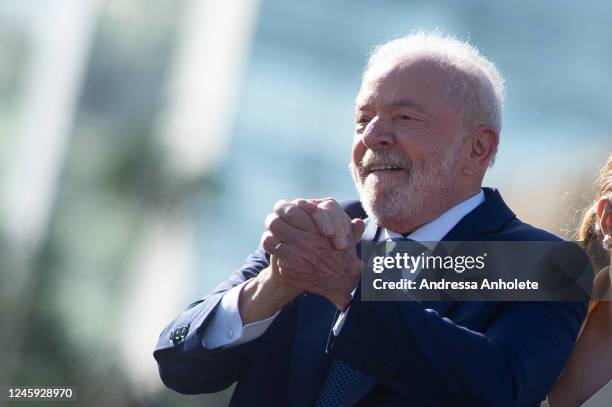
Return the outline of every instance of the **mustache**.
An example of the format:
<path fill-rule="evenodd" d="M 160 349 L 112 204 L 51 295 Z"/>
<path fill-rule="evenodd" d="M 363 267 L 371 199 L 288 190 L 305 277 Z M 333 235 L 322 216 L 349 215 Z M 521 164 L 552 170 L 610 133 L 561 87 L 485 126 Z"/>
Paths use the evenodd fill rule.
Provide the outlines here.
<path fill-rule="evenodd" d="M 406 170 L 410 170 L 412 166 L 412 161 L 403 156 L 402 154 L 394 150 L 379 150 L 377 151 L 367 150 L 361 160 L 358 164 L 357 169 L 361 177 L 364 177 L 371 173 L 373 167 L 382 166 L 391 166 L 401 168 Z"/>

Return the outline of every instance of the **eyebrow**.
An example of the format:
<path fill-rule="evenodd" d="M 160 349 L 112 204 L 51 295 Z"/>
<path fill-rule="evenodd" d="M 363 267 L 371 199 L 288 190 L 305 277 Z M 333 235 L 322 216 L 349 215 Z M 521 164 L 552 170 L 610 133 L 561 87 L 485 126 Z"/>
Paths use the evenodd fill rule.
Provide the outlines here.
<path fill-rule="evenodd" d="M 405 99 L 407 100 L 403 100 L 392 103 L 391 106 L 396 107 L 405 107 L 412 108 L 419 111 L 423 113 L 426 113 L 426 111 L 422 106 L 415 102 Z"/>
<path fill-rule="evenodd" d="M 404 99 L 396 102 L 391 103 L 391 107 L 405 107 L 414 109 L 422 113 L 426 114 L 428 112 L 421 105 L 415 102 L 408 99 Z M 365 110 L 372 104 L 366 102 L 356 108 L 357 112 Z"/>

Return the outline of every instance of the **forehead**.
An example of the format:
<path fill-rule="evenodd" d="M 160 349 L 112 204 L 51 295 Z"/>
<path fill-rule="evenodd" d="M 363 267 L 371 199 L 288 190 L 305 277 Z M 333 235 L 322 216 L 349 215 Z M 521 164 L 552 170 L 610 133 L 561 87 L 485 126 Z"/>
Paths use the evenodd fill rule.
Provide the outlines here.
<path fill-rule="evenodd" d="M 368 70 L 363 79 L 359 93 L 356 99 L 356 107 L 375 104 L 394 104 L 399 102 L 410 101 L 434 109 L 446 104 L 448 97 L 445 92 L 449 79 L 448 72 L 438 62 L 425 58 L 415 58 L 406 60 L 387 62 L 379 62 Z"/>

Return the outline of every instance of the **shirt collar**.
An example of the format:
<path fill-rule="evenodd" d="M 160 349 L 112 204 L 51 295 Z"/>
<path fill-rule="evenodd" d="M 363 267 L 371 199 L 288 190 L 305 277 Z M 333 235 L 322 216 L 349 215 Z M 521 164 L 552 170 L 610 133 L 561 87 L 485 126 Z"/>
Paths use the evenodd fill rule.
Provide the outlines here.
<path fill-rule="evenodd" d="M 461 219 L 486 200 L 482 188 L 478 193 L 452 207 L 433 220 L 423 225 L 406 237 L 422 243 L 432 251 L 436 242 L 441 240 Z M 395 238 L 402 238 L 402 234 L 386 229 L 382 229 L 379 235 L 379 241 L 383 241 Z"/>

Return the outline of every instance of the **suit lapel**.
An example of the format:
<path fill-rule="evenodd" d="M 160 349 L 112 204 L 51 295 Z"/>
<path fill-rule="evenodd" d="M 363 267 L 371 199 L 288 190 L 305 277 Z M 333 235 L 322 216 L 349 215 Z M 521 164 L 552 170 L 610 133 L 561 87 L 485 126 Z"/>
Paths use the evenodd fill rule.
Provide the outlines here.
<path fill-rule="evenodd" d="M 347 393 L 342 405 L 347 407 L 355 404 L 369 393 L 378 382 L 378 380 L 367 374 L 361 371 L 357 371 L 356 377 Z M 368 218 L 364 220 L 366 226 L 360 242 L 357 247 L 358 256 L 364 261 L 368 261 L 363 256 L 362 242 L 374 242 L 378 240 L 381 231 L 377 224 Z M 357 296 L 361 290 L 357 290 Z"/>
<path fill-rule="evenodd" d="M 485 195 L 485 201 L 461 220 L 442 240 L 451 241 L 472 240 L 484 235 L 500 230 L 503 225 L 515 217 L 514 213 L 507 207 L 497 190 L 489 188 L 483 188 Z M 355 380 L 342 406 L 350 406 L 355 404 L 369 393 L 379 381 L 365 373 L 359 371 Z M 441 316 L 447 316 L 454 312 L 459 303 L 452 301 L 423 301 L 422 304 L 425 309 L 431 309 L 435 311 Z M 362 241 L 377 241 L 380 230 L 374 222 L 365 219 L 366 227 Z"/>
<path fill-rule="evenodd" d="M 289 380 L 290 406 L 310 406 L 314 404 L 329 363 L 329 356 L 326 352 L 327 339 L 335 318 L 335 307 L 327 300 L 317 295 L 308 294 L 299 297 L 298 317 Z M 486 201 L 463 218 L 443 239 L 448 241 L 473 240 L 501 229 L 503 225 L 515 217 L 514 213 L 506 206 L 497 190 L 483 187 Z M 355 404 L 369 393 L 378 382 L 375 378 L 359 371 L 343 405 L 348 406 Z M 427 301 L 422 303 L 424 308 L 435 310 L 442 317 L 454 312 L 453 308 L 459 303 L 450 301 Z M 365 219 L 366 227 L 361 241 L 377 241 L 381 229 L 369 219 Z M 361 243 L 356 248 L 361 253 Z"/>
<path fill-rule="evenodd" d="M 313 406 L 327 368 L 329 360 L 329 356 L 326 352 L 328 333 L 331 329 L 336 309 L 327 299 L 315 294 L 305 294 L 299 297 L 298 312 L 294 344 L 290 368 L 289 387 L 289 406 Z"/>
<path fill-rule="evenodd" d="M 496 189 L 484 187 L 483 189 L 485 196 L 485 201 L 461 219 L 447 234 L 442 240 L 447 241 L 459 241 L 482 240 L 484 236 L 497 232 L 509 221 L 515 218 L 516 216 L 505 203 Z M 421 304 L 427 309 L 432 309 L 442 316 L 448 316 L 454 307 L 460 304 L 453 301 L 425 301 Z"/>
<path fill-rule="evenodd" d="M 329 364 L 329 356 L 326 350 L 327 342 L 336 314 L 336 308 L 327 300 L 320 296 L 312 294 L 306 294 L 299 297 L 298 312 L 294 344 L 291 361 L 289 384 L 289 406 L 310 406 L 314 404 Z M 365 219 L 366 227 L 362 239 L 370 241 L 375 239 L 380 231 L 375 223 Z M 361 248 L 360 242 L 356 249 L 359 255 Z"/>

